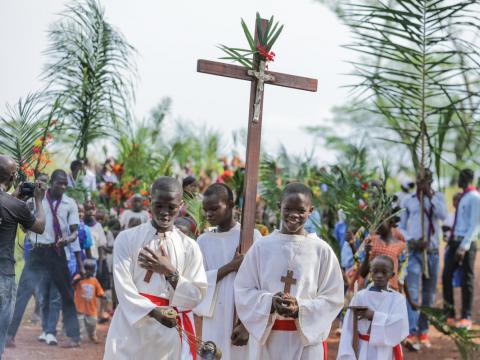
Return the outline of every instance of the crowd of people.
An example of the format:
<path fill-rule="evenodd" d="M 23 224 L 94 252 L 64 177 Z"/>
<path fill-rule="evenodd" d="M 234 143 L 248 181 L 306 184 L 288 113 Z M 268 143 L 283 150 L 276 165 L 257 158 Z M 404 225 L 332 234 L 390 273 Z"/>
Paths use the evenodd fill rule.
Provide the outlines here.
<path fill-rule="evenodd" d="M 4 347 L 15 347 L 15 338 L 28 303 L 33 295 L 42 327 L 37 340 L 57 346 L 57 325 L 61 316 L 67 341 L 61 345 L 67 348 L 80 346 L 81 341 L 98 342 L 96 323 L 111 322 L 106 342 L 104 359 L 176 359 L 215 358 L 221 349 L 224 359 L 326 359 L 326 343 L 333 321 L 338 320 L 340 339 L 338 359 L 401 359 L 403 346 L 412 351 L 430 347 L 428 318 L 418 309 L 433 306 L 440 273 L 440 255 L 445 258 L 442 276 L 444 306 L 450 326 L 471 328 L 476 245 L 480 224 L 480 195 L 473 184 L 475 174 L 469 168 L 460 171 L 458 184 L 462 192 L 454 196 L 455 213 L 449 214 L 444 194 L 432 189 L 433 178 L 428 170 L 416 183 L 406 184 L 374 233 L 355 227 L 341 211 L 332 232 L 341 250 L 339 257 L 309 224 L 321 222 L 321 209 L 314 209 L 312 189 L 295 181 L 284 187 L 280 203 L 281 219 L 278 229 L 270 232 L 263 226 L 254 231 L 254 244 L 245 255 L 239 251 L 240 228 L 235 193 L 221 178 L 201 190 L 194 176 L 185 176 L 183 181 L 163 176 L 151 184 L 148 208 L 142 194 L 133 194 L 122 212 L 108 211 L 88 196 L 81 204 L 66 194 L 79 180 L 87 191 L 97 191 L 103 182 L 118 181 L 108 159 L 100 172 L 79 161 L 72 162 L 69 173 L 58 168 L 49 175 L 37 173 L 34 192 L 27 194 L 22 186 L 8 194 L 16 179 L 17 167 L 11 158 L 0 155 L 0 357 Z M 200 197 L 209 228 L 195 239 L 195 223 L 185 210 L 184 194 Z M 23 243 L 25 263 L 16 289 L 14 249 L 18 223 L 25 234 Z M 462 285 L 462 312 L 457 320 L 452 289 L 456 284 Z M 441 238 L 446 240 L 446 254 L 440 254 Z M 201 320 L 201 333 L 195 335 L 195 322 Z"/>

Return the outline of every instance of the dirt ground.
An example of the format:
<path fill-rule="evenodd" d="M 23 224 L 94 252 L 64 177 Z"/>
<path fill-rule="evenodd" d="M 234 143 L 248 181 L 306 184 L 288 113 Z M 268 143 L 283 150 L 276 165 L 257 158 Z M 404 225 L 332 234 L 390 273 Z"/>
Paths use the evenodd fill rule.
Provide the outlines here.
<path fill-rule="evenodd" d="M 58 338 L 61 346 L 49 346 L 36 340 L 41 331 L 40 326 L 31 324 L 28 320 L 33 306 L 29 306 L 27 313 L 17 335 L 16 342 L 16 348 L 12 349 L 6 349 L 4 356 L 4 360 L 42 360 L 46 359 L 51 360 L 80 360 L 102 360 L 104 345 L 108 329 L 108 325 L 99 325 L 97 330 L 100 344 L 94 344 L 87 342 L 82 343 L 81 348 L 71 349 L 62 349 L 61 345 L 66 339 L 60 335 Z M 432 346 L 429 350 L 424 349 L 417 353 L 413 353 L 405 351 L 404 358 L 414 360 L 448 360 L 461 359 L 452 340 L 436 331 L 433 327 L 430 333 Z M 480 323 L 480 259 L 476 260 L 476 279 L 473 320 L 477 327 Z M 328 342 L 328 346 L 329 352 L 328 359 L 332 360 L 336 358 L 336 353 L 338 345 L 338 337 L 331 335 Z M 441 292 L 442 290 L 440 282 L 437 291 L 437 306 L 441 306 Z M 460 299 L 460 293 L 456 294 L 457 306 Z"/>

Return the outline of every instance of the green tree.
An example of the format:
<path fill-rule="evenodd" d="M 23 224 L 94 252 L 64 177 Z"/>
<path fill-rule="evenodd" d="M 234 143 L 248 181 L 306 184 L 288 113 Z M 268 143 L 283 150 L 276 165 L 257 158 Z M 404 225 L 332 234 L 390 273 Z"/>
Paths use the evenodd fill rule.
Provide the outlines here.
<path fill-rule="evenodd" d="M 134 97 L 133 84 L 137 73 L 132 58 L 134 50 L 121 33 L 105 20 L 105 11 L 97 0 L 87 0 L 70 3 L 49 31 L 49 46 L 46 52 L 49 58 L 45 73 L 45 77 L 48 82 L 48 92 L 53 99 L 61 99 L 61 119 L 66 141 L 70 142 L 76 150 L 77 158 L 85 159 L 90 145 L 97 139 L 117 136 L 130 120 L 130 104 Z"/>

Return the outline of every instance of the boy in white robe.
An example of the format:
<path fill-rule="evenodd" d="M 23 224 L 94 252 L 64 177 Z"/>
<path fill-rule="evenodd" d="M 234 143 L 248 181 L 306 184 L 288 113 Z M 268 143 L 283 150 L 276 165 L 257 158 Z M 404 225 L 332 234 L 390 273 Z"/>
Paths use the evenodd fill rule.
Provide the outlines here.
<path fill-rule="evenodd" d="M 376 257 L 371 264 L 371 272 L 374 285 L 369 288 L 362 290 L 355 294 L 350 303 L 350 307 L 360 307 L 355 310 L 348 308 L 344 321 L 337 360 L 399 360 L 404 359 L 400 343 L 409 335 L 409 327 L 406 300 L 404 296 L 397 292 L 388 288 L 388 282 L 393 276 L 394 263 L 390 257 L 382 255 Z M 354 339 L 353 319 L 355 311 L 358 318 L 358 339 Z M 355 353 L 353 346 L 353 341 L 358 341 L 358 359 Z"/>
<path fill-rule="evenodd" d="M 176 326 L 178 320 L 183 329 L 193 334 L 194 330 L 191 310 L 200 303 L 204 296 L 207 285 L 201 252 L 196 242 L 189 238 L 173 227 L 175 217 L 182 203 L 182 187 L 174 178 L 162 177 L 153 184 L 151 192 L 151 203 L 152 221 L 120 233 L 115 242 L 113 258 L 113 276 L 119 304 L 114 314 L 107 338 L 104 360 L 179 360 L 195 358 L 195 349 L 191 347 L 186 337 L 180 338 Z M 172 307 L 180 313 L 177 319 L 166 316 L 165 310 Z"/>
<path fill-rule="evenodd" d="M 342 273 L 337 258 L 329 245 L 314 234 L 305 234 L 304 225 L 312 211 L 312 191 L 303 184 L 291 183 L 284 189 L 281 204 L 282 228 L 254 243 L 247 253 L 235 279 L 235 300 L 238 316 L 249 332 L 259 342 L 254 359 L 271 360 L 285 359 L 298 360 L 319 360 L 326 359 L 326 341 L 333 321 L 341 310 L 344 301 Z"/>
<path fill-rule="evenodd" d="M 202 302 L 194 311 L 198 316 L 203 316 L 202 329 L 202 341 L 212 341 L 221 349 L 224 359 L 235 360 L 244 360 L 249 359 L 249 349 L 254 350 L 255 344 L 249 337 L 248 333 L 243 325 L 239 321 L 234 328 L 235 307 L 234 300 L 234 279 L 244 257 L 238 251 L 240 236 L 240 224 L 233 219 L 234 197 L 230 188 L 224 184 L 214 183 L 204 192 L 203 206 L 207 221 L 211 225 L 215 226 L 212 230 L 201 235 L 197 241 L 203 255 L 208 284 L 207 294 Z M 262 237 L 256 229 L 254 235 L 254 241 Z"/>

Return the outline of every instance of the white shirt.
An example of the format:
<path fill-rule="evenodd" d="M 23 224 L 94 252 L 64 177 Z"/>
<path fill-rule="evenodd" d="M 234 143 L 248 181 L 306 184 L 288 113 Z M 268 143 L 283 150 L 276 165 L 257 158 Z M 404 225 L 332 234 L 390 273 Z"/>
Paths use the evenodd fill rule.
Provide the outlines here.
<path fill-rule="evenodd" d="M 140 219 L 141 223 L 145 223 L 149 221 L 150 217 L 149 213 L 145 210 L 143 210 L 139 212 L 134 212 L 134 211 L 130 209 L 125 209 L 121 215 L 119 220 L 122 227 L 123 228 L 127 228 L 131 219 Z"/>
<path fill-rule="evenodd" d="M 57 210 L 57 216 L 63 236 L 67 236 L 70 235 L 70 226 L 75 225 L 79 225 L 80 221 L 79 220 L 77 204 L 73 199 L 64 194 L 61 199 L 61 202 Z M 46 220 L 45 229 L 43 233 L 38 235 L 32 234 L 32 239 L 31 237 L 32 244 L 38 243 L 43 244 L 51 244 L 55 243 L 55 233 L 53 227 L 53 217 L 46 195 L 41 202 L 44 209 Z M 53 207 L 55 208 L 58 201 L 53 201 Z"/>
<path fill-rule="evenodd" d="M 92 237 L 92 247 L 90 248 L 91 252 L 93 258 L 98 259 L 99 257 L 99 253 L 98 248 L 101 247 L 106 247 L 107 245 L 107 241 L 105 233 L 103 228 L 101 224 L 97 222 L 96 221 L 95 225 L 89 227 Z"/>
<path fill-rule="evenodd" d="M 460 245 L 464 250 L 468 251 L 472 242 L 477 240 L 477 237 L 480 230 L 480 195 L 478 191 L 474 190 L 463 195 L 458 205 L 454 233 L 455 237 L 464 237 Z"/>
<path fill-rule="evenodd" d="M 434 231 L 430 235 L 429 249 L 438 249 L 441 232 L 440 221 L 444 221 L 448 215 L 448 210 L 443 193 L 435 192 L 431 200 L 425 196 L 424 199 L 424 230 L 423 235 L 428 241 L 429 219 L 426 212 L 430 212 L 432 206 L 432 221 Z M 401 219 L 399 227 L 407 242 L 411 240 L 418 240 L 422 237 L 421 218 L 422 220 L 421 213 L 420 202 L 416 194 L 412 194 L 404 199 L 402 206 Z"/>

